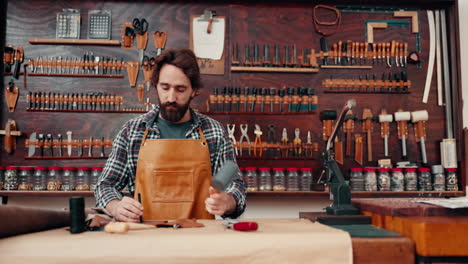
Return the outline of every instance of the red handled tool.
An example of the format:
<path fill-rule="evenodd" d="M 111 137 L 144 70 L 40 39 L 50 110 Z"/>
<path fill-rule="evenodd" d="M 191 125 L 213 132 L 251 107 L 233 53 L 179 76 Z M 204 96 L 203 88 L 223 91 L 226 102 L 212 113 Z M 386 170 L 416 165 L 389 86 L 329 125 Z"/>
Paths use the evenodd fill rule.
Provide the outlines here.
<path fill-rule="evenodd" d="M 256 231 L 258 228 L 258 224 L 255 222 L 241 222 L 237 220 L 234 220 L 228 219 L 223 221 L 223 225 L 227 228 L 232 229 L 238 231 Z"/>

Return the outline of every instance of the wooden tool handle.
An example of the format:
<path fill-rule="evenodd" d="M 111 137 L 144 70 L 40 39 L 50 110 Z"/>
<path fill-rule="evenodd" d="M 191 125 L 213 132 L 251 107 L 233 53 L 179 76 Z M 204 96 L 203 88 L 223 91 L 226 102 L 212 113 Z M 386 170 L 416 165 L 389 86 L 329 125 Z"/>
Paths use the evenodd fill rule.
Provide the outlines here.
<path fill-rule="evenodd" d="M 367 130 L 367 141 L 368 157 L 368 161 L 371 162 L 372 160 L 372 134 L 371 130 Z"/>

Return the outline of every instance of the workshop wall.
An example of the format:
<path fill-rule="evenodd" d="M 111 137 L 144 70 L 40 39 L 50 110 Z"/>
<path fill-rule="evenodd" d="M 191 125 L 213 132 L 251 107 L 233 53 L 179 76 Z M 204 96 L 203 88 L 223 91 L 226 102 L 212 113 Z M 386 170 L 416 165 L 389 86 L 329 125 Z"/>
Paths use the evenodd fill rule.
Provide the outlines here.
<path fill-rule="evenodd" d="M 437 105 L 436 75 L 434 74 L 427 104 L 422 104 L 429 54 L 429 32 L 426 9 L 446 8 L 449 19 L 449 51 L 452 58 L 458 57 L 457 15 L 454 11 L 454 3 L 433 1 L 426 5 L 414 0 L 408 8 L 417 8 L 419 13 L 419 35 L 411 33 L 411 22 L 409 18 L 398 18 L 404 23 L 373 31 L 375 41 L 388 43 L 394 41 L 408 43 L 408 51 L 415 51 L 420 47 L 421 68 L 416 64 L 409 64 L 405 67 L 388 67 L 385 60 L 356 60 L 355 64 L 346 66 L 372 66 L 371 70 L 350 68 L 326 69 L 316 67 L 317 73 L 299 73 L 291 71 L 286 73 L 239 71 L 231 71 L 231 59 L 236 46 L 241 65 L 245 60 L 245 46 L 249 45 L 253 55 L 254 43 L 258 44 L 263 58 L 263 44 L 269 44 L 271 60 L 274 58 L 274 45 L 279 43 L 281 60 L 285 58 L 285 45 L 289 46 L 291 53 L 295 44 L 299 57 L 305 47 L 320 52 L 320 35 L 314 31 L 313 4 L 306 2 L 282 3 L 267 1 L 254 4 L 241 1 L 231 4 L 216 1 L 199 3 L 184 1 L 142 2 L 106 1 L 8 1 L 5 36 L 5 45 L 24 46 L 24 63 L 40 58 L 82 58 L 84 54 L 92 52 L 96 56 L 109 56 L 126 62 L 138 60 L 138 51 L 135 47 L 129 51 L 116 46 L 30 44 L 27 40 L 37 38 L 56 38 L 56 14 L 67 8 L 81 9 L 81 39 L 87 38 L 88 12 L 92 10 L 109 10 L 112 14 L 112 39 L 121 40 L 122 25 L 136 17 L 148 20 L 150 36 L 145 54 L 155 56 L 155 48 L 151 34 L 156 31 L 167 31 L 166 48 L 189 47 L 190 15 L 201 15 L 204 10 L 216 10 L 217 14 L 226 17 L 225 70 L 223 75 L 203 75 L 204 88 L 193 101 L 193 107 L 203 112 L 208 112 L 207 103 L 215 88 L 221 93 L 223 87 L 275 88 L 279 90 L 285 87 L 300 87 L 313 88 L 318 100 L 318 110 L 308 112 L 268 114 L 261 113 L 258 103 L 253 114 L 210 114 L 224 124 L 236 124 L 235 138 L 239 139 L 241 135 L 239 124 L 248 123 L 250 141 L 254 141 L 253 125 L 258 124 L 263 132 L 262 141 L 267 141 L 267 126 L 273 124 L 276 128 L 276 140 L 280 141 L 283 128 L 287 129 L 289 142 L 294 141 L 294 128 L 299 128 L 302 142 L 306 141 L 307 132 L 311 131 L 311 141 L 318 143 L 319 151 L 314 151 L 311 157 L 271 157 L 267 158 L 243 157 L 239 159 L 240 166 L 293 167 L 312 167 L 316 176 L 322 167 L 321 153 L 325 148 L 320 112 L 327 110 L 339 111 L 348 99 L 356 99 L 357 105 L 352 111 L 357 117 L 353 134 L 352 155 L 344 157 L 344 172 L 355 166 L 377 166 L 377 160 L 385 158 L 378 117 L 384 107 L 390 115 L 400 109 L 407 111 L 428 110 L 429 119 L 426 123 L 426 151 L 429 165 L 440 164 L 440 142 L 445 136 L 445 108 Z M 112 139 L 126 121 L 142 113 L 99 113 L 64 111 L 28 111 L 27 94 L 39 92 L 69 94 L 106 93 L 124 97 L 123 107 L 130 109 L 145 109 L 146 97 L 152 103 L 157 103 L 155 89 L 144 90 L 143 102 L 138 101 L 137 88 L 129 86 L 127 72 L 123 69 L 121 78 L 106 78 L 27 76 L 27 88 L 22 74 L 17 81 L 8 75 L 2 80 L 5 88 L 12 79 L 20 92 L 15 112 L 8 112 L 2 90 L 1 127 L 9 119 L 14 119 L 23 136 L 16 138 L 16 150 L 11 154 L 5 153 L 2 139 L 0 157 L 0 165 L 55 166 L 102 166 L 105 162 L 99 147 L 94 147 L 91 159 L 73 159 L 39 158 L 39 147 L 35 150 L 33 158 L 29 157 L 26 141 L 33 132 L 40 134 L 51 134 L 55 140 L 60 133 L 66 140 L 66 131 L 72 131 L 74 139 Z M 366 20 L 395 20 L 393 13 L 368 12 L 341 12 L 341 23 L 335 34 L 326 37 L 329 50 L 340 41 L 366 42 Z M 323 86 L 324 79 L 371 80 L 399 76 L 403 70 L 411 83 L 409 90 L 380 93 L 361 87 L 355 87 L 352 92 L 342 93 L 345 87 L 332 91 Z M 458 142 L 458 158 L 462 156 L 463 139 L 461 135 L 462 115 L 460 108 L 459 61 L 453 59 L 450 64 L 452 71 L 452 90 L 454 123 L 454 135 Z M 397 136 L 397 125 L 393 121 L 390 125 L 389 156 L 393 163 L 401 161 L 401 143 Z M 376 120 L 372 122 L 372 161 L 368 161 L 367 136 L 363 129 L 362 117 L 364 108 L 370 108 Z M 409 122 L 407 144 L 409 160 L 421 165 L 420 147 L 415 137 L 414 126 Z M 354 155 L 354 138 L 358 134 L 363 137 L 363 164 L 357 164 Z M 324 19 L 328 11 L 317 10 L 318 19 Z M 144 83 L 143 74 L 140 70 L 137 83 Z M 108 155 L 111 148 L 106 145 L 103 155 Z M 43 156 L 50 156 L 49 150 L 45 147 Z M 385 8 L 381 1 L 368 1 L 369 5 L 376 2 Z M 339 132 L 340 141 L 345 139 L 344 132 Z M 463 177 L 459 177 L 463 187 L 467 181 Z M 78 150 L 75 145 L 72 156 L 76 156 Z M 322 58 L 317 58 L 317 64 L 323 64 Z M 334 65 L 334 59 L 329 57 L 329 64 Z M 347 3 L 350 1 L 337 1 L 334 3 Z M 88 155 L 87 144 L 83 152 Z M 265 112 L 269 112 L 269 106 L 265 106 Z M 334 29 L 326 26 L 327 32 Z"/>

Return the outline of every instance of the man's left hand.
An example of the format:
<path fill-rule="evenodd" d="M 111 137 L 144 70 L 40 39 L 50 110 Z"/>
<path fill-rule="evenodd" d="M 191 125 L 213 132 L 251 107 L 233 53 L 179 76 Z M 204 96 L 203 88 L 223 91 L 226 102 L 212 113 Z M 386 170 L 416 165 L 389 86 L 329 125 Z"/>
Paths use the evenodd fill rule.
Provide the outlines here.
<path fill-rule="evenodd" d="M 214 215 L 218 215 L 220 216 L 228 213 L 232 213 L 235 210 L 236 206 L 236 202 L 234 198 L 231 194 L 225 192 L 221 192 L 215 191 L 217 190 L 210 186 L 209 191 L 210 196 L 205 200 L 205 202 L 206 210 L 210 213 Z"/>

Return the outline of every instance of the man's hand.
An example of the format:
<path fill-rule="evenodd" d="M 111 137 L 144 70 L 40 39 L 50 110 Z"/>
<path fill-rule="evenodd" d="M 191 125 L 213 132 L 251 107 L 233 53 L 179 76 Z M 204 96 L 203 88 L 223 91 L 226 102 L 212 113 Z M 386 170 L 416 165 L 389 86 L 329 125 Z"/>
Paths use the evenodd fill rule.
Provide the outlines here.
<path fill-rule="evenodd" d="M 231 213 L 235 210 L 236 206 L 236 202 L 234 198 L 231 194 L 225 192 L 221 192 L 221 193 L 217 191 L 212 187 L 210 185 L 209 192 L 210 196 L 205 200 L 205 204 L 206 208 L 207 211 L 212 214 L 221 216 L 227 213 Z"/>
<path fill-rule="evenodd" d="M 122 200 L 113 200 L 107 204 L 106 208 L 112 215 L 117 221 L 128 222 L 139 222 L 139 218 L 143 213 L 143 207 L 140 203 L 133 199 L 125 196 Z"/>

